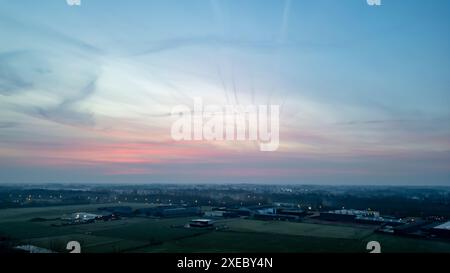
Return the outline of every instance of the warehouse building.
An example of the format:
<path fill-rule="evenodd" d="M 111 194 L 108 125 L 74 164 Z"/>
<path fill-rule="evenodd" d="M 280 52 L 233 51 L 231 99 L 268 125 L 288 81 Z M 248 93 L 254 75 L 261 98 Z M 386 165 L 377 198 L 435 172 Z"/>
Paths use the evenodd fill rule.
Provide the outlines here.
<path fill-rule="evenodd" d="M 210 219 L 194 219 L 189 222 L 189 227 L 212 227 L 214 225 L 214 221 Z"/>
<path fill-rule="evenodd" d="M 425 236 L 423 232 L 422 233 L 422 229 L 423 231 L 425 226 L 429 225 L 429 222 L 422 220 L 416 220 L 418 221 L 411 222 L 400 226 L 394 227 L 394 234 L 399 235 L 413 237 L 423 237 Z"/>
<path fill-rule="evenodd" d="M 297 216 L 293 215 L 273 214 L 268 213 L 266 214 L 254 214 L 254 219 L 260 220 L 271 221 L 297 221 L 301 219 Z"/>
<path fill-rule="evenodd" d="M 291 208 L 293 209 L 282 208 L 278 208 L 277 211 L 278 214 L 289 215 L 296 216 L 300 218 L 307 216 L 309 214 L 305 211 L 300 209 Z"/>
<path fill-rule="evenodd" d="M 379 213 L 374 211 L 357 210 L 351 209 L 343 209 L 341 210 L 336 210 L 325 212 L 321 212 L 319 218 L 324 220 L 331 221 L 355 221 L 356 217 L 359 216 L 379 216 Z"/>
<path fill-rule="evenodd" d="M 394 226 L 403 225 L 405 222 L 401 219 L 396 218 L 387 216 L 381 216 L 379 212 L 375 211 L 365 210 L 344 209 L 340 210 L 336 210 L 325 212 L 321 212 L 319 218 L 320 219 L 328 221 L 356 222 L 366 224 L 376 224 L 374 225 L 386 224 Z"/>
<path fill-rule="evenodd" d="M 92 222 L 94 221 L 102 218 L 102 215 L 89 213 L 83 212 L 77 212 L 67 216 L 63 216 L 61 219 L 61 220 L 70 222 L 75 223 L 85 223 Z"/>
<path fill-rule="evenodd" d="M 127 206 L 114 206 L 112 207 L 104 207 L 98 208 L 99 211 L 108 212 L 118 216 L 132 216 L 134 215 L 134 211 L 131 207 Z"/>
<path fill-rule="evenodd" d="M 366 224 L 382 225 L 384 224 L 392 226 L 399 226 L 404 224 L 405 223 L 402 219 L 398 219 L 393 217 L 383 216 L 385 217 L 379 216 L 358 216 L 355 218 L 355 222 Z"/>
<path fill-rule="evenodd" d="M 447 222 L 438 224 L 430 229 L 429 230 L 430 233 L 438 237 L 446 238 L 450 238 L 450 221 Z"/>
<path fill-rule="evenodd" d="M 157 211 L 155 215 L 157 216 L 164 217 L 172 217 L 191 216 L 200 215 L 201 211 L 200 207 L 177 207 L 175 208 L 164 208 Z"/>

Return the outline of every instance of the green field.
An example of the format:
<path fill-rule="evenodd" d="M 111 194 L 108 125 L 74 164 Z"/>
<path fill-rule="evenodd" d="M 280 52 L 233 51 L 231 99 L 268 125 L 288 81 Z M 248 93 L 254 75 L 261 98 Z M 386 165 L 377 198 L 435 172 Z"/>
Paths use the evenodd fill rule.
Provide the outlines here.
<path fill-rule="evenodd" d="M 80 242 L 83 252 L 91 253 L 128 252 L 306 252 L 366 252 L 365 245 L 370 241 L 375 240 L 381 243 L 383 252 L 450 252 L 450 242 L 443 242 L 406 238 L 388 235 L 375 234 L 371 228 L 302 223 L 251 220 L 243 219 L 230 219 L 217 221 L 217 226 L 226 228 L 219 230 L 208 229 L 188 228 L 182 226 L 193 218 L 152 219 L 148 218 L 125 218 L 119 221 L 105 222 L 73 226 L 55 227 L 51 223 L 58 223 L 58 219 L 42 222 L 32 222 L 31 219 L 39 217 L 49 219 L 55 218 L 78 211 L 89 212 L 96 212 L 97 208 L 105 205 L 85 205 L 77 206 L 13 209 L 0 210 L 0 235 L 12 237 L 17 244 L 30 244 L 51 249 L 60 252 L 65 252 L 65 245 L 70 241 L 74 240 Z M 150 206 L 135 203 L 134 207 Z"/>
<path fill-rule="evenodd" d="M 276 234 L 293 235 L 313 237 L 324 238 L 360 239 L 368 236 L 373 233 L 373 229 L 366 229 L 343 226 L 321 225 L 316 224 L 300 223 L 276 221 L 239 220 L 235 220 L 227 223 L 231 230 L 246 232 L 258 232 Z"/>

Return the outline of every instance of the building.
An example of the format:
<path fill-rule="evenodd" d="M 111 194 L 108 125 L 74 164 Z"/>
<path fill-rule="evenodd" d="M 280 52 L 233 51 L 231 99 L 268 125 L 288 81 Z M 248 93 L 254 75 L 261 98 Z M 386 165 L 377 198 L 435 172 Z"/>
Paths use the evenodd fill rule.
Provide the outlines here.
<path fill-rule="evenodd" d="M 22 251 L 24 251 L 28 253 L 39 253 L 44 254 L 55 253 L 55 252 L 49 249 L 39 247 L 31 245 L 19 245 L 21 246 L 16 246 L 15 249 Z"/>
<path fill-rule="evenodd" d="M 309 214 L 305 211 L 300 209 L 294 209 L 278 208 L 277 211 L 278 214 L 289 215 L 291 215 L 299 217 L 304 217 L 308 215 Z"/>
<path fill-rule="evenodd" d="M 394 226 L 402 225 L 405 223 L 404 220 L 392 217 L 386 216 L 381 216 L 379 212 L 375 211 L 365 210 L 344 209 L 340 210 L 336 210 L 325 212 L 320 213 L 319 219 L 330 221 L 357 222 L 365 224 L 374 224 L 378 225 L 382 224 L 386 224 Z"/>
<path fill-rule="evenodd" d="M 394 234 L 399 235 L 411 237 L 418 237 L 422 238 L 429 237 L 450 238 L 450 221 L 445 223 L 439 222 L 432 222 L 424 220 L 418 220 L 405 224 L 401 226 L 394 227 Z"/>
<path fill-rule="evenodd" d="M 276 209 L 273 207 L 268 207 L 264 208 L 258 209 L 256 211 L 257 214 L 274 214 L 276 213 Z"/>
<path fill-rule="evenodd" d="M 394 227 L 394 234 L 399 235 L 413 237 L 419 237 L 423 236 L 422 229 L 429 224 L 429 222 L 421 220 L 411 222 L 400 226 Z"/>
<path fill-rule="evenodd" d="M 155 216 L 158 211 L 159 211 L 158 207 L 151 207 L 149 208 L 140 208 L 136 210 L 136 214 L 137 216 L 141 216 L 148 217 Z"/>
<path fill-rule="evenodd" d="M 293 209 L 294 208 L 298 208 L 298 205 L 297 205 L 293 203 L 279 202 L 275 202 L 272 204 L 276 207 L 289 208 Z"/>
<path fill-rule="evenodd" d="M 350 209 L 350 210 L 343 209 L 341 210 L 336 210 L 325 212 L 321 212 L 319 218 L 323 220 L 332 221 L 355 221 L 356 217 L 359 216 L 363 215 L 367 215 L 367 211 L 357 210 Z"/>
<path fill-rule="evenodd" d="M 174 217 L 191 216 L 200 215 L 201 211 L 200 207 L 178 207 L 174 208 L 164 208 L 157 211 L 156 216 L 165 217 Z"/>
<path fill-rule="evenodd" d="M 429 230 L 431 234 L 439 237 L 450 238 L 450 221 L 447 222 L 438 224 Z"/>
<path fill-rule="evenodd" d="M 253 215 L 253 217 L 258 220 L 273 221 L 298 221 L 300 218 L 297 216 L 292 215 L 274 214 L 257 214 L 259 213 Z"/>
<path fill-rule="evenodd" d="M 167 206 L 163 205 L 165 206 L 160 206 L 148 208 L 144 208 L 138 209 L 136 211 L 136 215 L 140 216 L 155 217 L 176 217 L 191 216 L 200 215 L 201 211 L 200 207 L 171 206 Z"/>
<path fill-rule="evenodd" d="M 242 207 L 244 208 L 234 209 L 228 209 L 227 212 L 231 214 L 229 215 L 237 215 L 239 217 L 244 216 L 251 216 L 253 212 L 250 209 L 246 208 Z"/>
<path fill-rule="evenodd" d="M 194 219 L 189 222 L 189 227 L 212 227 L 214 225 L 214 221 L 210 219 Z"/>
<path fill-rule="evenodd" d="M 226 211 L 217 210 L 214 210 L 210 211 L 206 211 L 204 212 L 204 216 L 209 217 L 224 217 L 224 213 L 225 215 Z"/>
<path fill-rule="evenodd" d="M 81 223 L 92 222 L 94 221 L 102 218 L 102 215 L 95 214 L 83 212 L 76 212 L 78 213 L 74 213 L 67 217 L 68 216 L 63 216 L 61 219 L 64 221 L 68 221 L 76 223 Z"/>
<path fill-rule="evenodd" d="M 405 223 L 402 219 L 398 219 L 393 217 L 385 216 L 384 217 L 380 216 L 358 216 L 355 218 L 355 222 L 356 222 L 364 224 L 385 225 L 384 224 L 392 226 L 399 226 L 405 224 Z"/>
<path fill-rule="evenodd" d="M 326 212 L 321 212 L 319 217 L 322 219 L 326 220 L 335 221 L 354 221 L 358 216 L 373 217 L 378 217 L 380 216 L 379 212 L 373 211 L 361 210 L 347 209 L 343 209 L 341 210 L 334 210 Z"/>
<path fill-rule="evenodd" d="M 120 216 L 132 216 L 134 215 L 134 211 L 131 207 L 125 206 L 114 206 L 112 207 L 106 207 L 98 208 L 98 210 L 103 211 L 109 212 L 115 215 Z"/>
<path fill-rule="evenodd" d="M 204 214 L 205 217 L 225 218 L 235 218 L 239 217 L 239 214 L 235 212 L 224 210 L 214 210 L 214 209 L 210 211 L 205 211 Z"/>

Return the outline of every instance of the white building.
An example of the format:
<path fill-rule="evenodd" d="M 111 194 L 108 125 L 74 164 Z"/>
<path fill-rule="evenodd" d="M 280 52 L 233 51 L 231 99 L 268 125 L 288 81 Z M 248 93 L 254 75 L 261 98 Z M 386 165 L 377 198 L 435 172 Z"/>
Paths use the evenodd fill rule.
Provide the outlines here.
<path fill-rule="evenodd" d="M 31 245 L 20 245 L 22 246 L 17 246 L 15 247 L 16 249 L 25 251 L 29 253 L 54 253 L 54 251 L 47 249 Z"/>
<path fill-rule="evenodd" d="M 65 217 L 61 218 L 64 220 L 71 221 L 82 222 L 89 221 L 97 219 L 101 217 L 101 215 L 89 213 L 83 212 L 72 213 L 69 217 Z"/>

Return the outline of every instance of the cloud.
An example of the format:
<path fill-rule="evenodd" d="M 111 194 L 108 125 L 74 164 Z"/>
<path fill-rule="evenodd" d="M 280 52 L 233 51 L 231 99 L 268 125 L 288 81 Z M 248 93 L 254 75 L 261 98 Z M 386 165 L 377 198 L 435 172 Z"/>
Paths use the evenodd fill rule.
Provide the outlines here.
<path fill-rule="evenodd" d="M 14 122 L 0 122 L 0 129 L 5 129 L 12 128 L 18 126 L 18 123 Z"/>
<path fill-rule="evenodd" d="M 24 62 L 24 55 L 29 55 L 23 51 L 8 51 L 0 53 L 0 95 L 11 95 L 18 92 L 31 88 L 33 85 L 31 81 L 27 78 L 25 76 L 31 72 L 30 67 L 30 59 L 28 62 Z"/>
<path fill-rule="evenodd" d="M 390 123 L 388 124 L 399 123 L 413 122 L 416 120 L 397 119 L 392 119 L 388 120 L 366 120 L 356 121 L 358 120 L 343 122 L 335 123 L 338 125 L 361 125 L 380 124 L 385 124 Z"/>
<path fill-rule="evenodd" d="M 46 77 L 56 71 L 60 71 L 62 67 L 54 67 L 55 65 L 64 64 L 64 70 L 69 70 L 66 65 L 70 62 L 71 71 L 81 59 L 89 61 L 91 65 L 89 69 L 93 68 L 92 64 L 94 59 L 102 54 L 100 49 L 81 40 L 52 29 L 52 27 L 42 25 L 35 22 L 28 22 L 26 19 L 22 21 L 11 17 L 0 12 L 0 32 L 5 32 L 5 41 L 0 47 L 0 95 L 9 96 L 17 94 L 26 91 L 41 89 L 49 89 L 45 83 L 55 79 Z"/>
<path fill-rule="evenodd" d="M 289 17 L 291 4 L 291 0 L 285 0 L 284 8 L 283 12 L 282 21 L 280 32 L 280 42 L 284 42 L 286 40 L 288 27 L 289 23 Z"/>
<path fill-rule="evenodd" d="M 0 21 L 3 26 L 0 25 L 0 29 L 7 25 L 8 30 L 13 31 L 15 35 L 20 36 L 25 36 L 28 38 L 33 38 L 42 39 L 58 43 L 62 43 L 86 52 L 94 54 L 101 54 L 102 52 L 99 48 L 80 39 L 78 39 L 60 32 L 48 26 L 44 26 L 39 24 L 35 22 L 31 23 L 25 23 L 18 20 L 2 13 L 0 13 Z"/>
<path fill-rule="evenodd" d="M 82 102 L 91 96 L 95 93 L 96 85 L 97 78 L 88 83 L 87 85 L 74 95 L 66 98 L 57 106 L 44 109 L 44 108 L 37 107 L 29 112 L 30 114 L 40 118 L 46 119 L 55 122 L 67 125 L 74 125 L 91 126 L 95 125 L 94 115 L 92 113 L 88 113 L 82 112 L 76 108 L 77 104 Z"/>
<path fill-rule="evenodd" d="M 159 40 L 154 41 L 146 44 L 144 49 L 131 54 L 131 56 L 139 56 L 158 53 L 181 48 L 195 46 L 216 46 L 253 50 L 259 50 L 263 52 L 273 53 L 276 50 L 281 48 L 302 47 L 307 47 L 312 48 L 317 47 L 321 48 L 330 46 L 335 47 L 335 44 L 327 44 L 298 39 L 285 40 L 257 39 L 227 38 L 216 35 L 204 35 L 202 36 L 177 37 Z"/>
<path fill-rule="evenodd" d="M 71 68 L 69 69 L 62 67 L 62 61 L 48 53 L 44 52 L 40 53 L 30 50 L 24 51 L 14 51 L 4 52 L 0 54 L 0 95 L 8 96 L 10 97 L 4 107 L 16 112 L 23 113 L 35 117 L 67 125 L 93 126 L 95 124 L 93 114 L 83 112 L 78 108 L 79 104 L 94 94 L 98 77 L 97 75 L 91 76 L 97 71 L 91 71 L 96 69 L 96 65 L 90 61 L 77 61 L 92 65 L 88 68 L 81 67 L 75 60 L 69 59 L 64 60 L 71 63 Z M 59 104 L 52 106 L 43 106 L 42 101 L 51 101 L 58 97 L 62 98 Z M 83 87 L 76 91 L 76 86 L 81 84 L 86 81 L 88 83 Z"/>
<path fill-rule="evenodd" d="M 13 101 L 5 106 L 4 108 L 16 113 L 24 114 L 31 117 L 46 120 L 65 125 L 80 127 L 91 127 L 95 125 L 95 119 L 93 113 L 83 111 L 78 106 L 95 93 L 97 78 L 88 83 L 85 87 L 71 95 L 66 95 L 61 102 L 56 105 L 44 107 L 46 106 L 33 105 L 33 102 L 19 103 L 23 102 L 23 98 L 19 101 L 15 103 Z M 35 94 L 39 98 L 45 99 L 49 95 L 41 94 Z M 6 127 L 9 123 L 5 123 Z M 33 124 L 33 121 L 29 122 Z"/>

